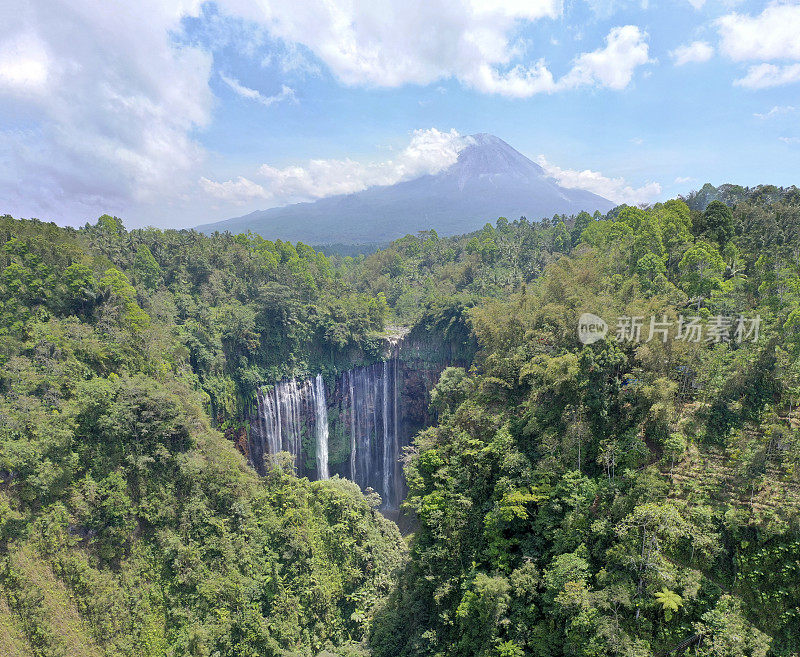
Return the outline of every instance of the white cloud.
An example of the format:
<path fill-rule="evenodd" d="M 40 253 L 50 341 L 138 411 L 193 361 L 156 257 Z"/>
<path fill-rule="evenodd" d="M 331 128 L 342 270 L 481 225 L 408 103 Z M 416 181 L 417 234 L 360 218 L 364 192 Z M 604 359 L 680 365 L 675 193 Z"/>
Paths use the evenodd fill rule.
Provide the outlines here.
<path fill-rule="evenodd" d="M 789 2 L 772 1 L 760 14 L 754 16 L 734 13 L 718 18 L 716 24 L 720 38 L 719 51 L 734 61 L 761 62 L 749 66 L 745 75 L 734 81 L 735 85 L 754 90 L 786 85 L 800 81 L 800 63 L 794 64 L 788 62 L 800 60 L 800 40 L 797 35 L 800 31 L 800 2 L 790 0 Z M 782 62 L 777 64 L 767 62 L 776 60 Z"/>
<path fill-rule="evenodd" d="M 461 135 L 455 130 L 444 132 L 434 129 L 415 131 L 409 143 L 395 158 L 379 162 L 364 163 L 353 160 L 318 159 L 310 160 L 306 165 L 278 168 L 265 164 L 261 166 L 258 172 L 262 185 L 241 177 L 234 181 L 216 182 L 203 178 L 200 182 L 202 189 L 209 195 L 228 201 L 240 203 L 257 198 L 271 199 L 277 204 L 357 192 L 376 185 L 389 185 L 428 174 L 435 174 L 455 163 L 461 150 L 470 143 L 470 138 Z"/>
<path fill-rule="evenodd" d="M 353 1 L 349 0 L 300 0 L 278 3 L 225 0 L 221 5 L 228 11 L 251 19 L 265 26 L 272 36 L 290 43 L 303 44 L 326 64 L 335 77 L 346 84 L 394 87 L 406 84 L 428 84 L 442 78 L 455 77 L 464 80 L 475 78 L 484 64 L 492 68 L 508 66 L 516 53 L 514 41 L 518 28 L 526 22 L 559 17 L 563 9 L 561 0 L 517 0 L 509 2 L 498 0 L 411 0 L 401 3 L 390 0 Z"/>
<path fill-rule="evenodd" d="M 654 201 L 661 193 L 661 185 L 656 182 L 649 182 L 638 188 L 631 186 L 623 177 L 610 178 L 599 172 L 588 170 L 579 171 L 561 168 L 547 161 L 544 155 L 540 155 L 537 159 L 538 164 L 545 170 L 548 175 L 557 180 L 559 184 L 565 187 L 586 190 L 602 196 L 618 203 L 624 203 L 633 205 Z"/>
<path fill-rule="evenodd" d="M 239 205 L 244 203 L 249 200 L 258 199 L 267 199 L 272 196 L 259 184 L 240 176 L 234 181 L 216 182 L 204 177 L 200 178 L 199 183 L 201 188 L 209 195 L 219 199 Z"/>
<path fill-rule="evenodd" d="M 691 4 L 694 9 L 699 10 L 705 5 L 706 0 L 688 0 L 689 4 Z"/>
<path fill-rule="evenodd" d="M 519 28 L 527 22 L 558 18 L 564 13 L 562 0 L 412 0 L 402 3 L 386 0 L 359 2 L 339 0 L 304 0 L 291 3 L 253 4 L 238 0 L 225 0 L 223 7 L 261 23 L 275 37 L 294 44 L 302 44 L 326 64 L 334 76 L 345 84 L 390 87 L 412 84 L 426 85 L 441 79 L 454 78 L 478 91 L 514 97 L 524 97 L 587 85 L 595 85 L 618 89 L 627 86 L 636 67 L 648 61 L 646 35 L 633 25 L 614 28 L 607 34 L 605 47 L 578 56 L 572 70 L 557 82 L 544 61 L 519 62 L 525 50 L 516 39 Z"/>
<path fill-rule="evenodd" d="M 474 71 L 470 73 L 467 80 L 469 85 L 481 92 L 497 94 L 517 98 L 525 98 L 540 93 L 551 93 L 559 89 L 552 74 L 548 69 L 544 61 L 540 61 L 531 66 L 525 67 L 519 65 L 504 73 L 500 72 L 489 64 L 482 64 Z"/>
<path fill-rule="evenodd" d="M 39 94 L 45 89 L 51 64 L 50 59 L 42 42 L 32 33 L 18 35 L 0 43 L 0 90 L 4 90 L 10 94 L 26 95 L 31 94 Z"/>
<path fill-rule="evenodd" d="M 549 93 L 593 85 L 619 90 L 628 86 L 637 67 L 649 61 L 648 54 L 647 35 L 633 25 L 613 28 L 606 37 L 606 45 L 592 52 L 582 54 L 576 57 L 570 70 L 561 78 L 556 80 L 543 59 L 529 66 L 518 65 L 503 73 L 486 62 L 464 80 L 473 87 L 485 93 L 495 93 L 511 97 L 525 98 L 540 93 Z"/>
<path fill-rule="evenodd" d="M 778 140 L 782 141 L 787 144 L 791 145 L 796 144 L 800 144 L 800 137 L 789 137 L 783 136 L 778 138 L 780 139 Z"/>
<path fill-rule="evenodd" d="M 784 85 L 800 81 L 800 64 L 794 64 L 782 66 L 766 63 L 750 66 L 745 76 L 734 81 L 735 85 L 751 89 L 761 89 Z"/>
<path fill-rule="evenodd" d="M 674 182 L 677 184 L 685 184 L 693 181 L 694 179 L 691 177 L 676 177 Z"/>
<path fill-rule="evenodd" d="M 680 46 L 669 53 L 678 67 L 689 63 L 699 63 L 708 61 L 713 55 L 714 51 L 712 46 L 706 42 L 702 41 L 695 41 L 689 44 Z"/>
<path fill-rule="evenodd" d="M 593 52 L 581 54 L 575 61 L 573 68 L 558 84 L 564 89 L 582 85 L 595 84 L 617 90 L 627 87 L 631 80 L 635 69 L 649 61 L 648 54 L 647 35 L 634 25 L 613 28 L 606 37 L 606 46 Z"/>
<path fill-rule="evenodd" d="M 180 29 L 182 16 L 196 14 L 200 3 L 188 1 L 166 3 L 159 0 L 142 0 L 134 11 L 120 11 L 119 5 L 81 0 L 66 2 L 23 0 L 0 9 L 4 35 L 21 35 L 0 40 L 0 101 L 28 119 L 26 130 L 0 129 L 0 197 L 5 201 L 3 210 L 22 215 L 76 221 L 94 218 L 101 210 L 122 211 L 132 202 L 155 201 L 173 193 L 182 183 L 197 179 L 192 172 L 203 159 L 203 151 L 190 135 L 209 121 L 212 99 L 208 84 L 212 61 L 210 55 L 190 46 L 178 47 L 170 35 Z"/>
<path fill-rule="evenodd" d="M 279 102 L 286 100 L 296 102 L 294 90 L 283 84 L 280 92 L 271 96 L 264 96 L 257 90 L 244 86 L 237 80 L 220 73 L 220 78 L 236 93 L 242 97 L 256 101 L 267 107 Z"/>
<path fill-rule="evenodd" d="M 754 117 L 761 119 L 766 119 L 785 114 L 790 114 L 796 112 L 797 108 L 788 105 L 784 106 L 779 106 L 775 105 L 768 112 L 764 113 L 754 113 Z"/>
<path fill-rule="evenodd" d="M 720 51 L 735 61 L 772 60 L 788 59 L 793 60 L 800 60 L 800 2 L 771 2 L 759 15 L 753 16 L 734 13 L 719 18 L 716 22 L 720 38 Z"/>

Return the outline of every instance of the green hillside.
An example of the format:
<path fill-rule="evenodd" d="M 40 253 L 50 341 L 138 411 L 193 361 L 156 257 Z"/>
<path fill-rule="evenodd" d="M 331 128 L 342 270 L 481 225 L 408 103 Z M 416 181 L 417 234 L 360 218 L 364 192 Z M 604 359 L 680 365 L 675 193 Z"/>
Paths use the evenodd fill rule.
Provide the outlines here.
<path fill-rule="evenodd" d="M 661 655 L 685 644 L 696 655 L 793 655 L 800 651 L 800 448 L 797 407 L 800 211 L 796 190 L 784 190 L 776 201 L 752 189 L 733 211 L 717 201 L 700 213 L 675 200 L 645 211 L 626 207 L 605 220 L 588 220 L 573 248 L 501 299 L 482 301 L 468 313 L 481 350 L 472 369 L 446 369 L 433 396 L 440 423 L 419 435 L 407 472 L 411 491 L 407 502 L 420 519 L 409 562 L 387 609 L 375 624 L 372 639 L 374 655 Z M 578 340 L 578 319 L 585 311 L 602 316 L 611 325 L 606 338 L 584 346 Z M 485 229 L 485 241 L 535 230 L 522 223 Z M 759 339 L 735 334 L 739 316 L 761 320 Z M 703 329 L 699 342 L 678 335 L 681 317 Z M 632 317 L 642 318 L 641 340 L 630 333 Z M 650 334 L 651 319 L 672 332 Z M 727 334 L 713 329 L 731 315 Z"/>
<path fill-rule="evenodd" d="M 232 285 L 245 295 L 280 278 L 265 294 L 292 295 L 278 317 L 268 313 L 269 321 L 285 321 L 290 328 L 270 335 L 274 345 L 309 342 L 315 336 L 299 331 L 297 316 L 329 310 L 316 286 L 335 285 L 326 269 L 329 262 L 309 249 L 224 239 L 213 242 L 190 234 L 130 235 L 110 216 L 80 232 L 4 217 L 0 223 L 0 333 L 2 337 L 0 388 L 0 643 L 9 655 L 277 655 L 289 650 L 307 654 L 360 642 L 403 557 L 405 548 L 395 525 L 381 517 L 353 484 L 341 479 L 316 483 L 295 478 L 288 463 L 258 478 L 234 444 L 245 425 L 241 414 L 250 363 L 244 355 L 261 348 L 252 330 L 257 314 L 225 286 Z M 353 331 L 369 332 L 380 317 L 374 303 L 339 296 L 335 302 L 344 313 L 354 307 Z M 179 262 L 157 261 L 143 239 L 162 240 L 155 253 L 167 252 Z M 209 264 L 227 252 L 229 270 Z M 233 264 L 252 269 L 249 278 L 233 270 Z M 212 428 L 210 411 L 229 438 Z M 278 355 L 259 364 L 268 372 Z M 184 240 L 179 248 L 166 247 L 175 238 Z M 214 302 L 215 288 L 227 303 Z"/>
<path fill-rule="evenodd" d="M 34 220 L 0 218 L 0 654 L 29 656 L 115 655 L 214 656 L 313 655 L 558 657 L 667 655 L 679 648 L 704 657 L 800 655 L 800 196 L 796 189 L 705 187 L 699 194 L 642 209 L 622 206 L 605 215 L 499 220 L 470 235 L 442 238 L 433 231 L 407 236 L 370 255 L 327 257 L 309 247 L 247 235 L 203 236 L 193 231 L 126 230 L 119 219 L 107 215 L 77 231 Z M 333 375 L 380 359 L 386 336 L 394 337 L 437 335 L 463 367 L 446 368 L 430 397 L 433 425 L 418 433 L 406 457 L 408 539 L 377 510 L 380 500 L 341 477 L 315 483 L 295 476 L 290 459 L 276 459 L 260 477 L 246 462 L 248 429 L 258 387 L 286 376 Z M 579 341 L 579 319 L 588 312 L 607 322 L 607 333 L 592 343 Z"/>

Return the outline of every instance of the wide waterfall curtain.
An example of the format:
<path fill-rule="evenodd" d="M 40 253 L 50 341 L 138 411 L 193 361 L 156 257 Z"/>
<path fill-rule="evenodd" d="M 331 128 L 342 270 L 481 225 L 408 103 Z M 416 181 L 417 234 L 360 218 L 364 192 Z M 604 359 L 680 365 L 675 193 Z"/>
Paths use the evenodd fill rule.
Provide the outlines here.
<path fill-rule="evenodd" d="M 329 448 L 331 427 L 328 415 L 329 403 L 338 405 L 338 434 L 344 451 L 349 451 L 348 457 L 334 468 L 336 472 L 356 482 L 364 490 L 371 488 L 380 494 L 385 507 L 396 508 L 400 500 L 398 489 L 400 479 L 398 418 L 399 398 L 399 359 L 393 358 L 378 363 L 345 371 L 336 380 L 332 396 L 328 390 L 321 374 L 306 380 L 291 379 L 278 382 L 269 389 L 257 391 L 258 416 L 251 425 L 250 444 L 250 459 L 256 468 L 263 471 L 270 456 L 282 451 L 288 452 L 293 456 L 298 475 L 322 479 L 330 478 Z"/>

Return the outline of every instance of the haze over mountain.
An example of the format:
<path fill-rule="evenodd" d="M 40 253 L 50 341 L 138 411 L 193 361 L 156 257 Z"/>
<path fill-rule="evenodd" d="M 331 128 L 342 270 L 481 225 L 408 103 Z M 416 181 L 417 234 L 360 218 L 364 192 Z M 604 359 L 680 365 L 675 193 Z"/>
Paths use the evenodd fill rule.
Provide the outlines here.
<path fill-rule="evenodd" d="M 457 161 L 441 172 L 386 186 L 377 186 L 358 192 L 258 211 L 239 217 L 197 227 L 204 233 L 229 231 L 235 233 L 250 231 L 271 239 L 302 241 L 309 244 L 385 242 L 411 233 L 432 228 L 444 236 L 471 232 L 502 215 L 512 220 L 524 215 L 532 220 L 556 214 L 574 214 L 582 210 L 607 212 L 616 204 L 586 190 L 563 188 L 537 164 L 497 137 L 487 134 L 476 134 L 459 154 Z"/>

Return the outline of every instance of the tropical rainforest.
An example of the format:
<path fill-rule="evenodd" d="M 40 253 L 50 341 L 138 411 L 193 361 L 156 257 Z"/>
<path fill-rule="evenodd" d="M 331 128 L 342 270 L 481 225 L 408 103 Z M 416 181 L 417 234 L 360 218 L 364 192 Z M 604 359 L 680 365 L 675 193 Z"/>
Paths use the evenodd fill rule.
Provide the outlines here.
<path fill-rule="evenodd" d="M 442 238 L 433 230 L 405 237 L 368 255 L 346 254 L 252 236 L 127 228 L 108 214 L 78 230 L 33 219 L 0 218 L 0 654 L 17 656 L 128 655 L 199 657 L 317 655 L 541 657 L 692 654 L 707 657 L 800 656 L 800 200 L 797 188 L 706 186 L 690 196 L 642 208 L 621 206 L 606 214 L 500 219 L 469 235 Z M 429 397 L 432 423 L 415 436 L 402 461 L 407 482 L 405 535 L 380 512 L 377 496 L 338 476 L 319 482 L 297 477 L 290 458 L 273 458 L 260 476 L 246 461 L 250 414 L 258 388 L 282 378 L 335 373 L 380 359 L 385 341 L 402 326 L 461 346 L 469 362 L 447 363 Z M 579 340 L 579 318 L 587 312 L 606 320 L 608 331 L 593 342 Z"/>

